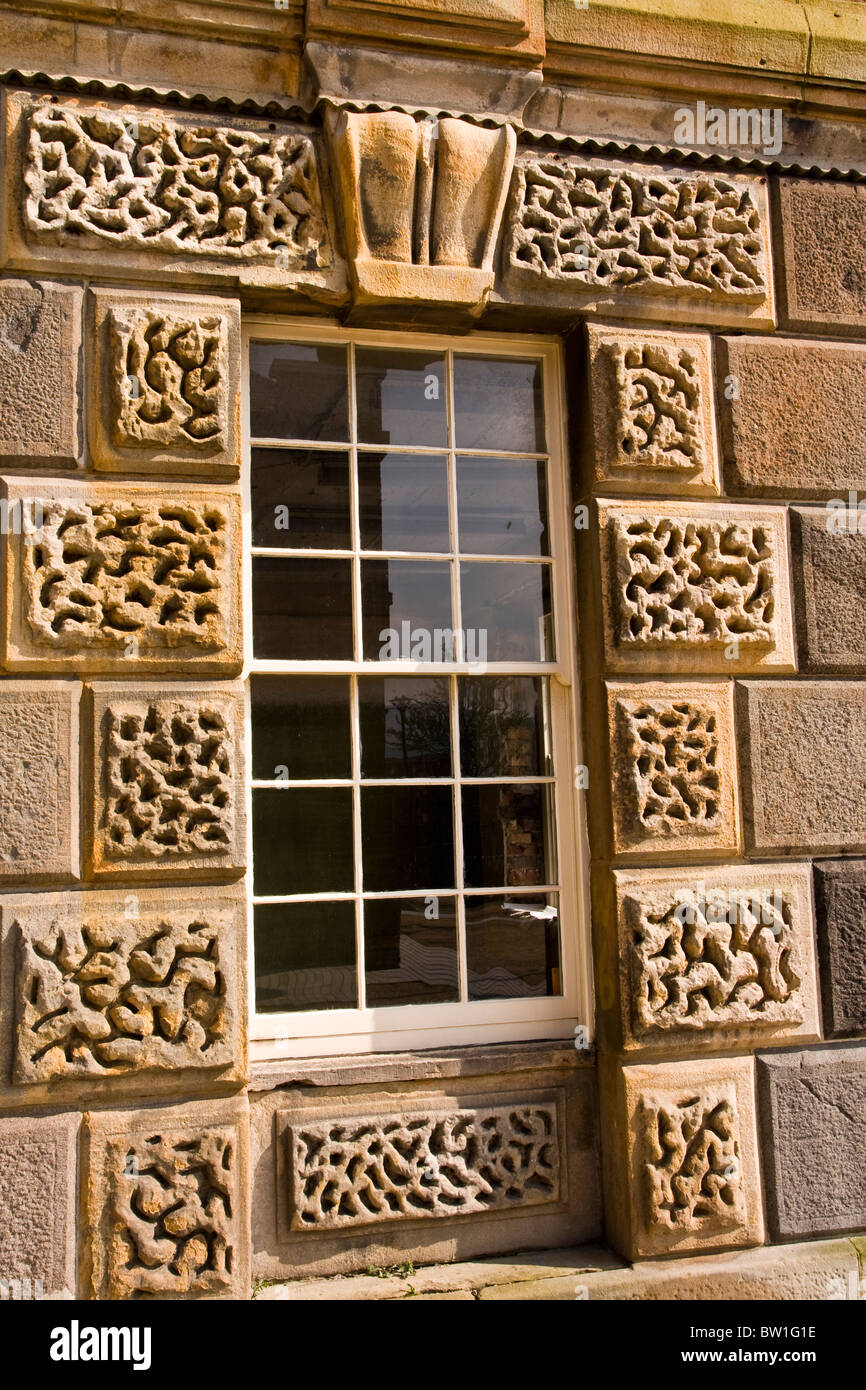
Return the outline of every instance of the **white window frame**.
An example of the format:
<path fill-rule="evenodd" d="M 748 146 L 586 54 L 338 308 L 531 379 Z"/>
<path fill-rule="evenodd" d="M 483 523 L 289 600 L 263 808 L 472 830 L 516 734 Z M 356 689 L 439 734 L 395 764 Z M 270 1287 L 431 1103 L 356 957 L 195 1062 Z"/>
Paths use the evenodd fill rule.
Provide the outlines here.
<path fill-rule="evenodd" d="M 577 629 L 572 547 L 573 513 L 568 473 L 562 348 L 558 338 L 538 335 L 496 336 L 478 331 L 465 336 L 347 328 L 332 320 L 245 315 L 242 339 L 242 441 L 244 660 L 246 727 L 247 872 L 245 878 L 248 925 L 250 1060 L 255 1061 L 385 1052 L 575 1037 L 577 1047 L 586 1046 L 594 1031 L 589 892 L 589 860 L 584 801 L 575 772 L 582 763 L 579 684 L 575 672 Z M 537 358 L 542 362 L 548 469 L 548 512 L 556 661 L 547 663 L 487 663 L 485 673 L 549 676 L 553 745 L 562 995 L 552 997 L 274 1013 L 256 1013 L 253 925 L 252 778 L 249 678 L 252 674 L 377 674 L 371 663 L 254 660 L 252 648 L 252 526 L 250 496 L 250 342 L 264 340 L 422 350 L 496 357 Z M 381 675 L 431 675 L 430 667 L 409 661 L 389 661 Z M 458 663 L 437 662 L 435 675 L 472 674 L 472 669 Z M 363 970 L 363 940 L 358 939 L 358 969 Z M 343 896 L 339 894 L 309 894 L 310 900 Z M 354 410 L 354 380 L 350 381 L 350 410 Z M 283 448 L 304 447 L 291 441 L 280 441 Z M 449 419 L 452 412 L 449 370 Z M 401 891 L 400 898 L 420 895 Z M 315 556 L 314 550 L 294 553 Z"/>

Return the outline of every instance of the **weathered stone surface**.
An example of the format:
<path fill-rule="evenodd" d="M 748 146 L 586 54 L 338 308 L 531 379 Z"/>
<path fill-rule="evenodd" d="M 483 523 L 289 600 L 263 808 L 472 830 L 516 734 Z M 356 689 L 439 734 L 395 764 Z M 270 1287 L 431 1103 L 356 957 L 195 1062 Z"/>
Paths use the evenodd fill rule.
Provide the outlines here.
<path fill-rule="evenodd" d="M 819 681 L 738 681 L 735 699 L 740 747 L 741 790 L 746 840 L 750 849 L 771 851 L 850 852 L 866 848 L 866 683 Z"/>
<path fill-rule="evenodd" d="M 292 1228 L 323 1230 L 412 1217 L 454 1217 L 560 1200 L 560 1157 L 555 1104 L 538 1104 L 438 1113 L 379 1115 L 314 1122 L 288 1128 Z"/>
<path fill-rule="evenodd" d="M 608 715 L 611 756 L 614 850 L 615 854 L 644 853 L 705 854 L 736 849 L 739 844 L 732 684 L 728 683 L 678 684 L 658 683 L 608 684 Z"/>
<path fill-rule="evenodd" d="M 41 1117 L 1 1117 L 0 1132 L 0 1297 L 76 1297 L 76 1217 L 77 1195 L 76 1151 L 79 1116 L 70 1114 Z"/>
<path fill-rule="evenodd" d="M 670 502 L 662 510 L 600 500 L 598 506 L 601 537 L 606 659 L 610 670 L 717 672 L 728 675 L 741 668 L 773 666 L 794 669 L 789 592 L 786 516 L 783 508 L 721 508 L 718 504 Z"/>
<path fill-rule="evenodd" d="M 859 513 L 855 493 L 853 508 L 847 504 L 827 509 L 791 508 L 791 537 L 795 608 L 800 664 L 804 671 L 854 674 L 866 671 L 866 509 Z"/>
<path fill-rule="evenodd" d="M 245 861 L 245 804 L 243 766 L 243 692 L 235 686 L 161 685 L 149 694 L 134 693 L 127 682 L 96 682 L 93 688 L 93 784 L 90 864 L 94 873 L 111 873 L 155 869 L 216 872 L 242 868 Z"/>
<path fill-rule="evenodd" d="M 104 274 L 108 254 L 112 275 L 124 279 L 164 274 L 173 281 L 224 278 L 238 284 L 265 286 L 331 300 L 344 295 L 344 270 L 334 251 L 326 198 L 321 187 L 316 139 L 311 129 L 252 120 L 216 120 L 196 114 L 169 115 L 163 110 L 68 102 L 60 106 L 17 92 L 7 97 L 7 147 L 12 185 L 18 191 L 8 199 L 9 264 L 18 269 L 49 261 L 56 272 L 80 273 L 85 267 Z"/>
<path fill-rule="evenodd" d="M 248 1136 L 245 1098 L 228 1101 L 196 1101 L 155 1109 L 92 1113 L 85 1116 L 85 1185 L 89 1233 L 88 1276 L 93 1298 L 107 1299 L 197 1297 L 249 1298 Z"/>
<path fill-rule="evenodd" d="M 835 181 L 781 178 L 778 184 L 778 239 L 781 252 L 780 293 L 780 315 L 783 326 L 808 330 L 866 332 L 866 244 L 862 232 L 866 208 L 866 187 Z"/>
<path fill-rule="evenodd" d="M 709 334 L 678 335 L 648 330 L 632 331 L 612 326 L 588 325 L 589 366 L 594 444 L 594 467 L 596 482 L 612 492 L 713 494 L 719 491 Z"/>
<path fill-rule="evenodd" d="M 866 1224 L 866 1046 L 841 1045 L 757 1056 L 757 1073 L 763 1165 L 768 1223 L 772 1237 L 778 1240 L 863 1229 Z"/>
<path fill-rule="evenodd" d="M 16 959 L 13 1082 L 18 1085 L 71 1080 L 99 1080 L 138 1072 L 228 1068 L 240 1059 L 240 1011 L 242 1006 L 238 951 L 243 929 L 242 903 L 226 891 L 210 890 L 204 904 L 200 890 L 177 888 L 169 893 L 47 895 L 20 897 L 4 909 L 11 919 Z"/>
<path fill-rule="evenodd" d="M 815 864 L 815 899 L 824 1029 L 829 1037 L 866 1033 L 866 860 L 839 860 Z"/>
<path fill-rule="evenodd" d="M 749 1057 L 622 1067 L 620 1083 L 626 1128 L 619 1135 L 620 1152 L 613 1160 L 620 1165 L 623 1203 L 610 1213 L 615 1248 L 631 1258 L 702 1249 L 708 1250 L 761 1244 L 763 1233 L 753 1095 L 753 1061 Z"/>
<path fill-rule="evenodd" d="M 50 877 L 68 880 L 78 877 L 78 716 L 81 688 L 77 682 L 4 681 L 0 682 L 0 881 Z"/>
<path fill-rule="evenodd" d="M 0 379 L 3 383 L 0 398 L 0 454 L 19 463 L 74 466 L 80 453 L 77 418 L 77 393 L 81 331 L 81 290 L 74 286 L 3 278 L 0 282 Z"/>
<path fill-rule="evenodd" d="M 8 501 L 42 509 L 38 533 L 12 535 L 6 574 L 7 607 L 6 664 L 11 670 L 37 670 L 49 665 L 63 671 L 161 670 L 179 664 L 208 673 L 240 668 L 240 511 L 238 495 L 228 490 L 215 494 L 203 488 L 173 484 L 170 494 L 155 485 L 73 484 L 50 492 L 19 480 L 6 481 Z"/>
<path fill-rule="evenodd" d="M 634 166 L 613 166 L 598 160 L 526 151 L 518 159 L 503 251 L 503 292 L 587 311 L 621 301 L 642 317 L 670 317 L 673 304 L 687 321 L 736 322 L 748 317 L 773 322 L 766 237 L 767 219 L 766 190 L 760 181 L 740 176 Z"/>
<path fill-rule="evenodd" d="M 803 340 L 745 336 L 722 338 L 718 341 L 718 368 L 720 425 L 726 489 L 730 494 L 815 497 L 825 501 L 835 493 L 847 499 L 847 489 L 866 488 L 866 348 L 852 343 L 819 343 Z"/>
<path fill-rule="evenodd" d="M 92 386 L 89 421 L 91 452 L 95 466 L 102 471 L 135 471 L 209 474 L 216 477 L 237 477 L 239 461 L 240 371 L 240 321 L 238 304 L 223 299 L 162 297 L 132 293 L 96 291 L 91 298 L 89 361 Z"/>
<path fill-rule="evenodd" d="M 486 57 L 500 55 L 530 63 L 544 53 L 545 14 L 543 0 L 402 0 L 395 6 L 391 0 L 368 0 L 361 8 L 351 0 L 310 0 L 307 9 L 307 33 L 351 40 L 353 46 L 360 39 L 375 44 L 399 41 L 412 43 L 414 49 L 420 45 L 481 52 Z"/>
<path fill-rule="evenodd" d="M 695 869 L 623 871 L 615 873 L 620 957 L 620 993 L 625 1047 L 652 1046 L 686 1050 L 762 1042 L 791 1035 L 819 1037 L 810 871 L 807 865 L 762 865 Z"/>

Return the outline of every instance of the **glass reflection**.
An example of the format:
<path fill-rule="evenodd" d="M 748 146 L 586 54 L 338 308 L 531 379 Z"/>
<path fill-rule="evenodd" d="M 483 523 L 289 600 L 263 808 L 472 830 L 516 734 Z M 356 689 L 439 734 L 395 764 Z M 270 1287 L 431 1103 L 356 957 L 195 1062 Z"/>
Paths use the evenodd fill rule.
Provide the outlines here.
<path fill-rule="evenodd" d="M 261 904 L 254 907 L 256 1006 L 258 1011 L 268 1013 L 357 1007 L 357 975 L 355 955 L 354 903 L 318 901 L 313 903 Z"/>
<path fill-rule="evenodd" d="M 557 895 L 551 894 L 542 897 L 516 896 L 509 898 L 502 896 L 470 897 L 466 899 L 466 932 L 469 997 L 472 1001 L 559 995 L 562 991 Z"/>
<path fill-rule="evenodd" d="M 452 773 L 449 686 L 447 678 L 418 680 L 401 678 L 378 679 L 362 677 L 358 681 L 361 742 L 361 774 L 363 778 L 450 777 Z"/>
<path fill-rule="evenodd" d="M 371 1007 L 455 1001 L 459 996 L 456 908 L 453 898 L 432 896 L 425 898 L 366 900 L 364 906 L 365 969 L 367 1005 Z"/>

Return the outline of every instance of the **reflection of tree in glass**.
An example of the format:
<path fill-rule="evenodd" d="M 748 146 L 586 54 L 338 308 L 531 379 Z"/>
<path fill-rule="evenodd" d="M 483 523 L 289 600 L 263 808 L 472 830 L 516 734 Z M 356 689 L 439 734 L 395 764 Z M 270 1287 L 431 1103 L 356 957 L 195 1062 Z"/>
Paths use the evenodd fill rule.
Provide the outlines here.
<path fill-rule="evenodd" d="M 510 677 L 499 679 L 481 677 L 462 680 L 460 684 L 460 729 L 462 770 L 465 776 L 531 776 L 541 772 L 538 747 L 540 716 L 539 682 L 531 677 Z"/>
<path fill-rule="evenodd" d="M 389 763 L 400 763 L 404 775 L 450 775 L 450 717 L 447 679 L 424 682 L 427 687 L 422 693 L 390 696 L 386 721 L 386 758 Z"/>

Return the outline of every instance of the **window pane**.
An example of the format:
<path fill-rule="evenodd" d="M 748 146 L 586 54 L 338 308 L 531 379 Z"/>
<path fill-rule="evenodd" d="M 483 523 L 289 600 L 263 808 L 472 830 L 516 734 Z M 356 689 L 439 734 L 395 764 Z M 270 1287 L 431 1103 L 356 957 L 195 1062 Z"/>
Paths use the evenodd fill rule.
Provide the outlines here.
<path fill-rule="evenodd" d="M 258 780 L 298 780 L 350 778 L 351 774 L 350 695 L 349 679 L 340 677 L 312 677 L 252 676 L 251 681 L 251 706 L 253 777 Z"/>
<path fill-rule="evenodd" d="M 544 753 L 544 717 L 542 680 L 530 677 L 461 677 L 458 681 L 461 773 L 466 777 L 551 775 Z"/>
<path fill-rule="evenodd" d="M 253 644 L 255 658 L 293 660 L 352 660 L 353 654 L 351 560 L 253 557 Z"/>
<path fill-rule="evenodd" d="M 369 660 L 452 660 L 452 647 L 447 634 L 452 630 L 450 563 L 406 560 L 366 560 L 361 563 L 363 613 L 364 657 Z"/>
<path fill-rule="evenodd" d="M 552 607 L 549 566 L 529 563 L 521 564 L 505 562 L 465 562 L 460 565 L 463 627 L 477 634 L 475 649 L 482 653 L 481 660 L 492 662 L 519 661 L 545 661 L 554 659 Z"/>
<path fill-rule="evenodd" d="M 361 543 L 363 549 L 450 552 L 448 497 L 447 461 L 446 456 L 360 453 L 358 457 Z"/>
<path fill-rule="evenodd" d="M 348 415 L 348 356 L 346 346 L 319 346 L 297 343 L 253 342 L 250 346 L 250 384 L 251 416 L 250 431 L 252 437 L 344 442 L 349 440 Z"/>
<path fill-rule="evenodd" d="M 450 786 L 397 786 L 361 788 L 361 806 L 364 889 L 370 891 L 406 891 L 424 889 L 454 888 L 454 847 L 452 791 Z"/>
<path fill-rule="evenodd" d="M 454 1001 L 459 998 L 456 913 L 454 899 L 449 897 L 409 899 L 366 900 L 364 904 L 365 966 L 367 1006 L 392 1006 Z"/>
<path fill-rule="evenodd" d="M 313 903 L 258 905 L 254 908 L 256 979 L 256 1005 L 259 1012 L 274 1012 L 357 1007 L 354 913 L 354 904 L 350 902 L 317 902 Z"/>
<path fill-rule="evenodd" d="M 287 789 L 254 789 L 253 796 L 254 893 L 265 897 L 320 892 L 352 891 L 354 885 L 352 788 Z"/>
<path fill-rule="evenodd" d="M 546 789 L 536 785 L 497 785 L 462 787 L 464 862 L 465 886 L 475 888 L 500 886 L 515 887 L 535 885 L 555 881 L 555 870 L 552 863 L 547 867 L 548 856 L 552 862 L 552 846 L 546 845 Z"/>
<path fill-rule="evenodd" d="M 398 349 L 375 349 L 357 348 L 356 353 L 356 377 L 358 438 L 361 443 L 441 447 L 448 445 L 444 359 L 441 355 Z"/>
<path fill-rule="evenodd" d="M 424 680 L 397 678 L 381 679 L 361 677 L 359 681 L 359 701 L 361 744 L 361 774 L 363 778 L 422 777 L 450 777 L 452 773 L 449 689 L 448 678 Z"/>
<path fill-rule="evenodd" d="M 545 555 L 549 553 L 547 525 L 546 470 L 544 461 L 491 458 L 460 457 L 457 462 L 459 550 L 464 553 L 515 555 Z"/>
<path fill-rule="evenodd" d="M 501 450 L 512 452 L 543 452 L 545 448 L 541 362 L 510 359 L 490 359 L 460 355 L 454 357 L 454 390 L 456 447 L 466 449 Z"/>
<path fill-rule="evenodd" d="M 469 999 L 477 1000 L 558 995 L 562 992 L 556 895 L 538 898 L 516 896 L 509 900 L 501 896 L 471 897 L 466 900 L 466 929 Z"/>
<path fill-rule="evenodd" d="M 252 538 L 255 546 L 351 549 L 349 456 L 345 451 L 254 449 L 252 453 L 251 486 Z"/>

